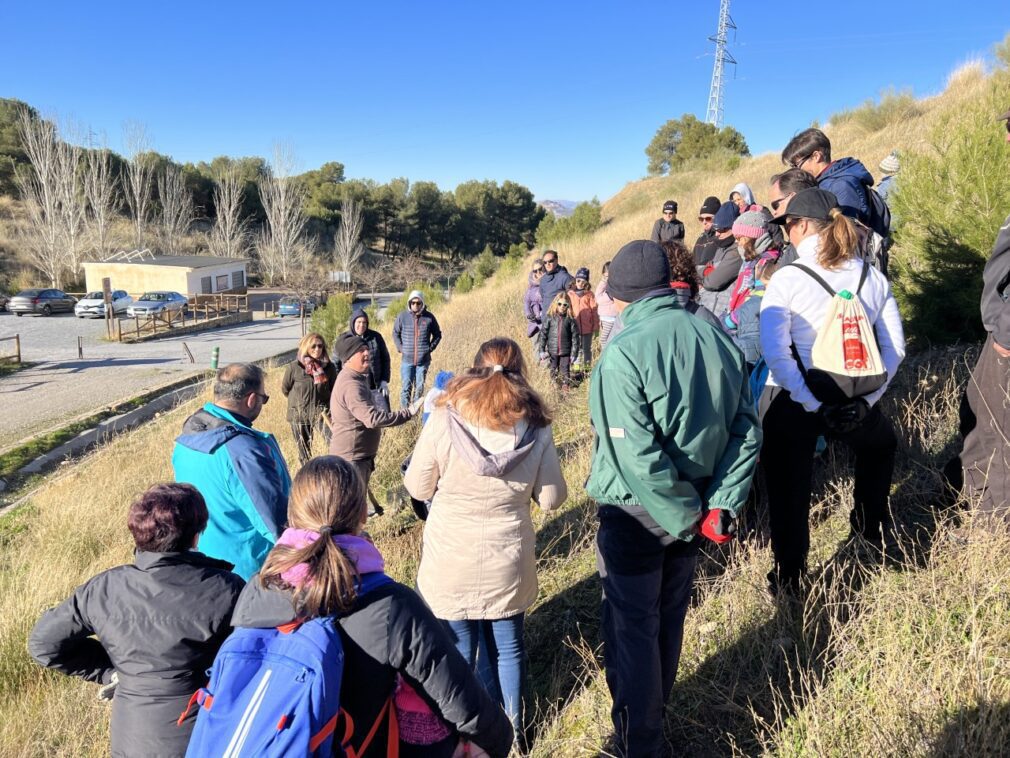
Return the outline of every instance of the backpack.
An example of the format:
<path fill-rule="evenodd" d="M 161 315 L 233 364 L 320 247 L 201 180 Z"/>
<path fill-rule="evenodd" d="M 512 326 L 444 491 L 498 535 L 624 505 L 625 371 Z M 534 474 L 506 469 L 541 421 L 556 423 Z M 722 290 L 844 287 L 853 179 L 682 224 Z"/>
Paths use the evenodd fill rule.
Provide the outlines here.
<path fill-rule="evenodd" d="M 389 741 L 394 753 L 399 741 L 395 713 L 389 699 L 357 751 L 349 744 L 355 728 L 349 714 L 340 709 L 340 692 L 344 661 L 342 644 L 335 617 L 327 616 L 274 628 L 235 628 L 220 649 L 211 668 L 209 684 L 194 694 L 178 722 L 186 717 L 194 703 L 201 707 L 186 754 L 187 758 L 233 758 L 300 755 L 328 757 L 334 754 L 334 733 L 341 714 L 346 722 L 341 747 L 349 758 L 364 754 L 384 717 L 390 718 Z M 382 572 L 363 574 L 358 589 L 358 597 L 393 581 Z"/>
<path fill-rule="evenodd" d="M 876 189 L 865 185 L 866 196 L 869 213 L 868 222 L 864 225 L 868 233 L 860 233 L 860 250 L 862 258 L 886 275 L 890 248 L 892 244 L 892 240 L 890 232 L 891 220 L 891 215 L 886 202 Z"/>
<path fill-rule="evenodd" d="M 871 393 L 884 386 L 888 377 L 881 358 L 875 334 L 858 295 L 868 275 L 870 266 L 864 263 L 855 295 L 847 290 L 836 292 L 814 271 L 799 263 L 791 264 L 809 275 L 827 291 L 832 299 L 813 345 L 811 359 L 813 366 L 808 369 L 804 367 L 794 344 L 791 349 L 807 386 L 818 400 L 827 404 L 840 404 Z"/>

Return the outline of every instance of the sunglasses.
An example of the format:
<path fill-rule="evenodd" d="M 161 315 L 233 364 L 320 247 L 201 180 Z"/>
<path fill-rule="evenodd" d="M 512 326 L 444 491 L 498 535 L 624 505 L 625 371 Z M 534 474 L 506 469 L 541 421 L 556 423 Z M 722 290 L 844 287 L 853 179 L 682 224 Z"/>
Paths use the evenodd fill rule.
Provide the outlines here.
<path fill-rule="evenodd" d="M 560 310 L 567 310 L 569 307 L 569 305 L 564 304 L 560 304 L 556 307 Z"/>
<path fill-rule="evenodd" d="M 545 265 L 549 264 L 553 264 L 557 263 L 557 259 L 544 259 L 544 261 L 543 261 Z"/>
<path fill-rule="evenodd" d="M 323 349 L 325 345 L 321 344 L 316 343 L 318 344 L 313 344 L 309 346 L 309 350 Z"/>
<path fill-rule="evenodd" d="M 714 216 L 699 216 L 697 220 L 701 223 L 709 223 L 714 221 Z"/>
<path fill-rule="evenodd" d="M 409 302 L 409 305 L 420 305 L 421 303 L 421 301 L 417 300 L 413 300 Z"/>
<path fill-rule="evenodd" d="M 269 395 L 262 393 L 252 393 L 261 399 L 263 405 L 267 404 L 270 398 Z"/>
<path fill-rule="evenodd" d="M 539 273 L 543 273 L 545 269 L 541 268 L 535 268 L 532 270 L 534 274 Z"/>
<path fill-rule="evenodd" d="M 777 212 L 779 207 L 782 203 L 797 193 L 793 192 L 775 200 L 770 202 L 770 206 L 773 212 Z"/>

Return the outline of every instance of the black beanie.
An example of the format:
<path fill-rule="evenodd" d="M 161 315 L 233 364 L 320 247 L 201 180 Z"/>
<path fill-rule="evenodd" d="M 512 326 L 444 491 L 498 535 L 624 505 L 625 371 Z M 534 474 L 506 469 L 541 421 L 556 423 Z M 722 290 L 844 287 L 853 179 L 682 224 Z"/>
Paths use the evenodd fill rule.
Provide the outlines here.
<path fill-rule="evenodd" d="M 626 302 L 633 302 L 658 289 L 669 288 L 670 278 L 669 262 L 665 252 L 659 244 L 648 240 L 635 240 L 623 246 L 610 263 L 607 288 L 611 297 Z"/>
<path fill-rule="evenodd" d="M 709 196 L 704 201 L 700 210 L 699 215 L 710 215 L 714 216 L 719 210 L 721 203 L 720 198 L 713 196 Z"/>
<path fill-rule="evenodd" d="M 361 336 L 351 333 L 345 333 L 338 338 L 335 347 L 335 352 L 342 363 L 347 361 L 360 351 L 368 348 L 368 344 Z"/>

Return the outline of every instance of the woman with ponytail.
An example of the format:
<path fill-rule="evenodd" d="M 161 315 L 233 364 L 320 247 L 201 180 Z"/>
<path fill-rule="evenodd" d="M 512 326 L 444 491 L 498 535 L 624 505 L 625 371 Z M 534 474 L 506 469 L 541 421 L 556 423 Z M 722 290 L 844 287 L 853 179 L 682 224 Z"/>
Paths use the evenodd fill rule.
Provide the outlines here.
<path fill-rule="evenodd" d="M 821 434 L 847 443 L 855 454 L 854 506 L 850 516 L 851 540 L 879 549 L 894 536 L 888 501 L 897 442 L 891 425 L 878 404 L 905 355 L 905 343 L 900 314 L 886 277 L 859 257 L 857 232 L 850 219 L 843 215 L 833 194 L 817 187 L 796 192 L 783 215 L 772 220 L 782 225 L 798 256 L 795 263 L 780 268 L 768 284 L 760 309 L 760 347 L 771 373 L 758 407 L 763 414 L 764 441 L 761 456 L 767 482 L 774 569 L 769 575 L 769 590 L 798 590 L 805 572 L 809 541 L 809 516 L 814 452 L 817 439 Z M 829 398 L 819 386 L 816 394 L 808 383 L 814 343 L 826 319 L 833 297 L 828 288 L 838 294 L 847 290 L 861 305 L 876 337 L 887 378 L 878 389 L 855 399 Z"/>
<path fill-rule="evenodd" d="M 482 344 L 471 368 L 451 380 L 420 436 L 403 483 L 412 498 L 433 501 L 424 531 L 417 587 L 427 603 L 451 631 L 463 656 L 475 666 L 480 637 L 486 643 L 489 665 L 480 667 L 488 691 L 499 697 L 520 740 L 522 733 L 522 695 L 524 675 L 523 615 L 536 598 L 535 536 L 530 509 L 531 500 L 547 511 L 559 506 L 568 495 L 551 431 L 551 417 L 538 393 L 528 383 L 520 346 L 510 339 L 496 338 Z"/>
<path fill-rule="evenodd" d="M 402 755 L 451 756 L 461 736 L 492 756 L 506 756 L 512 745 L 512 731 L 506 716 L 484 691 L 442 625 L 412 589 L 387 579 L 375 581 L 385 568 L 383 556 L 363 531 L 368 514 L 363 483 L 352 465 L 335 455 L 312 458 L 295 476 L 289 501 L 288 524 L 257 575 L 251 579 L 240 597 L 233 619 L 235 627 L 273 627 L 321 616 L 336 616 L 343 644 L 344 660 L 339 703 L 357 727 L 351 743 L 357 748 L 372 723 L 379 726 L 362 756 L 385 755 L 389 722 L 379 717 L 395 689 Z M 419 711 L 425 734 L 435 737 L 414 754 L 404 736 L 414 726 L 409 717 Z M 401 713 L 401 689 L 410 693 L 408 700 L 424 707 Z"/>

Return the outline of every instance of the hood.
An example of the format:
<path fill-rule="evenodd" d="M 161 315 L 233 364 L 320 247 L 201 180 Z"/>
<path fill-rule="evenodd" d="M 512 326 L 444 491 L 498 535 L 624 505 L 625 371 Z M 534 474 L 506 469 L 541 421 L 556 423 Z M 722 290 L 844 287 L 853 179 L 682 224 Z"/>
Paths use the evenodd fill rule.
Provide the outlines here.
<path fill-rule="evenodd" d="M 280 626 L 296 619 L 297 615 L 293 602 L 292 593 L 279 589 L 265 588 L 261 585 L 258 572 L 250 578 L 240 594 L 233 612 L 231 622 L 233 627 L 266 628 Z"/>
<path fill-rule="evenodd" d="M 742 182 L 735 185 L 731 191 L 731 196 L 733 192 L 738 192 L 744 198 L 748 205 L 753 205 L 755 202 L 753 193 L 750 187 L 745 183 Z"/>
<path fill-rule="evenodd" d="M 448 407 L 448 422 L 452 447 L 474 472 L 481 476 L 500 477 L 508 473 L 524 460 L 536 443 L 538 429 L 530 426 L 514 450 L 493 454 L 484 449 L 467 428 L 455 409 Z"/>
<path fill-rule="evenodd" d="M 873 177 L 859 160 L 850 157 L 846 157 L 832 162 L 821 174 L 817 179 L 819 183 L 829 178 L 836 178 L 844 176 L 855 178 L 862 184 L 866 186 L 872 186 L 874 182 Z"/>
<path fill-rule="evenodd" d="M 422 305 L 422 310 L 426 305 L 422 291 L 414 290 L 409 293 L 408 299 L 408 307 L 411 300 L 417 299 L 421 301 Z"/>
<path fill-rule="evenodd" d="M 528 287 L 539 287 L 539 283 L 534 281 L 534 275 L 532 271 L 528 275 Z"/>
<path fill-rule="evenodd" d="M 209 402 L 200 410 L 190 416 L 183 424 L 182 433 L 176 440 L 177 444 L 201 453 L 212 454 L 222 445 L 240 434 L 259 434 L 254 430 L 239 423 L 228 411 Z"/>
<path fill-rule="evenodd" d="M 364 318 L 366 322 L 366 332 L 370 325 L 368 314 L 363 308 L 359 308 L 352 311 L 349 324 L 349 331 L 353 333 L 354 331 L 354 322 L 359 318 Z"/>

